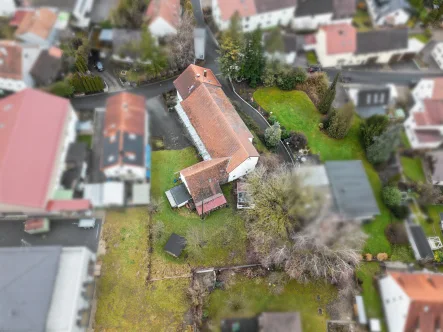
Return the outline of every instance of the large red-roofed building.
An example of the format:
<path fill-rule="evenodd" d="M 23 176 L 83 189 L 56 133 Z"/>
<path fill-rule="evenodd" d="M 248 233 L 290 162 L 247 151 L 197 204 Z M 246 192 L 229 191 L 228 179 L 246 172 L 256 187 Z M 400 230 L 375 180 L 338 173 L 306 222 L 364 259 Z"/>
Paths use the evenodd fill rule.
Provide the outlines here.
<path fill-rule="evenodd" d="M 51 95 L 38 90 L 27 89 L 0 100 L 0 212 L 45 212 L 49 201 L 59 187 L 60 180 L 64 169 L 65 159 L 69 144 L 75 141 L 76 135 L 75 126 L 78 119 L 69 101 L 69 100 Z"/>

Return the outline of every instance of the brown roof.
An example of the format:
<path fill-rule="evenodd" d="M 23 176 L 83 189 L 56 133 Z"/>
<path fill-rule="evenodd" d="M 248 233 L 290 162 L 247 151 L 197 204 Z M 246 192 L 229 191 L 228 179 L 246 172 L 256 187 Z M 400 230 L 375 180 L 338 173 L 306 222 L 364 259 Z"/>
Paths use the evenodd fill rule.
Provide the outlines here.
<path fill-rule="evenodd" d="M 172 26 L 176 28 L 179 26 L 180 18 L 180 0 L 152 0 L 149 4 L 147 9 L 146 14 L 150 19 L 154 19 L 157 17 L 162 17 L 166 21 Z"/>
<path fill-rule="evenodd" d="M 124 92 L 113 96 L 107 99 L 104 129 L 105 136 L 112 136 L 115 132 L 119 131 L 131 133 L 139 135 L 144 135 L 145 131 L 145 117 L 146 113 L 145 108 L 145 98 L 131 93 Z"/>
<path fill-rule="evenodd" d="M 415 132 L 417 138 L 420 143 L 430 143 L 442 141 L 443 138 L 439 130 L 424 130 L 416 129 Z"/>
<path fill-rule="evenodd" d="M 174 81 L 174 85 L 179 93 L 184 100 L 203 83 L 205 83 L 220 87 L 221 85 L 211 70 L 200 67 L 195 65 L 191 65 Z M 206 76 L 204 74 L 206 69 Z"/>
<path fill-rule="evenodd" d="M 220 10 L 221 17 L 223 21 L 228 21 L 231 17 L 236 11 L 242 17 L 254 16 L 257 12 L 256 6 L 254 0 L 242 0 L 244 1 L 236 0 L 218 0 L 218 3 Z"/>
<path fill-rule="evenodd" d="M 0 77 L 18 80 L 22 79 L 23 75 L 22 68 L 22 46 L 14 41 L 0 40 Z"/>
<path fill-rule="evenodd" d="M 409 273 L 391 272 L 390 274 L 408 296 L 411 302 L 409 309 L 404 331 L 414 331 L 418 328 L 421 332 L 433 332 L 437 330 L 437 323 L 441 329 L 443 322 L 443 275 L 430 273 Z"/>
<path fill-rule="evenodd" d="M 28 33 L 36 35 L 44 39 L 47 39 L 57 19 L 57 14 L 52 10 L 48 8 L 40 8 L 33 11 L 27 12 L 21 22 L 16 31 L 16 36 L 19 36 Z"/>
<path fill-rule="evenodd" d="M 248 139 L 248 135 L 252 137 L 248 130 L 243 128 L 241 120 L 232 114 L 235 110 L 230 102 L 221 89 L 202 84 L 185 100 L 181 104 L 188 117 L 206 148 L 212 158 L 230 157 L 230 161 L 227 170 L 228 173 L 232 171 L 249 157 L 256 156 L 260 156 Z"/>
<path fill-rule="evenodd" d="M 226 171 L 226 168 L 229 162 L 229 158 L 219 158 L 201 162 L 182 170 L 181 174 L 185 179 L 189 191 L 196 205 L 197 205 L 203 200 L 223 193 L 222 192 L 219 183 L 225 183 L 228 179 L 228 175 Z"/>
<path fill-rule="evenodd" d="M 435 126 L 443 125 L 443 100 L 439 100 L 426 99 L 424 102 L 424 112 L 414 112 L 414 118 L 416 123 L 418 126 L 437 125 Z"/>

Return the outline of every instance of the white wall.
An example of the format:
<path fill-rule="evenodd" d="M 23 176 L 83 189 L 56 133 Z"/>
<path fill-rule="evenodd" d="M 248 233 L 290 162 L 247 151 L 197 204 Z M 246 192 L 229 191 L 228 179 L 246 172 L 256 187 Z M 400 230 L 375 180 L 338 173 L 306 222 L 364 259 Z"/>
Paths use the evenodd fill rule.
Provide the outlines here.
<path fill-rule="evenodd" d="M 174 36 L 177 32 L 176 29 L 172 26 L 165 20 L 161 17 L 156 17 L 149 25 L 149 29 L 152 35 L 158 37 L 163 37 L 167 35 L 171 35 L 174 34 Z"/>
<path fill-rule="evenodd" d="M 426 99 L 432 98 L 434 87 L 434 80 L 430 79 L 421 79 L 417 84 L 413 90 L 412 95 L 415 101 L 422 101 Z"/>
<path fill-rule="evenodd" d="M 104 169 L 104 172 L 107 178 L 111 178 L 125 180 L 133 181 L 138 180 L 144 180 L 146 176 L 146 170 L 145 166 L 127 165 L 114 165 L 116 166 L 111 166 Z"/>
<path fill-rule="evenodd" d="M 270 61 L 275 60 L 279 61 L 283 63 L 289 64 L 289 65 L 293 64 L 296 58 L 296 53 L 294 50 L 293 52 L 285 53 L 278 52 L 272 53 L 265 52 L 265 55 Z"/>
<path fill-rule="evenodd" d="M 81 28 L 87 28 L 89 25 L 91 19 L 90 16 L 94 2 L 94 0 L 77 0 L 73 13 L 76 19 L 73 23 L 74 26 Z"/>
<path fill-rule="evenodd" d="M 443 70 L 443 43 L 438 43 L 434 48 L 431 53 L 432 56 L 437 63 L 441 70 L 442 68 Z"/>
<path fill-rule="evenodd" d="M 324 25 L 329 24 L 332 22 L 333 13 L 331 12 L 332 13 L 328 13 L 317 15 L 298 17 L 294 17 L 292 21 L 292 27 L 297 30 L 317 30 L 320 25 Z"/>
<path fill-rule="evenodd" d="M 16 8 L 16 6 L 14 0 L 1 0 L 0 3 L 0 16 L 13 16 L 15 12 Z"/>
<path fill-rule="evenodd" d="M 410 304 L 411 301 L 407 295 L 395 280 L 389 275 L 380 280 L 379 283 L 381 298 L 384 310 L 389 332 L 403 332 L 404 330 Z"/>
<path fill-rule="evenodd" d="M 254 170 L 256 166 L 258 161 L 258 157 L 250 157 L 247 159 L 241 164 L 232 171 L 229 173 L 228 182 L 230 182 L 239 178 L 249 173 Z"/>

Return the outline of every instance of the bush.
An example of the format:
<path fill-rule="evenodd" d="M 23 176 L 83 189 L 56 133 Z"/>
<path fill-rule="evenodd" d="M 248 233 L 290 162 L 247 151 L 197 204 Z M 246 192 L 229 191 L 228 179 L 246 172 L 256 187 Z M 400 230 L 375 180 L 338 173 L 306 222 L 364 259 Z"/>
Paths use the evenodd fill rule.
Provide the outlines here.
<path fill-rule="evenodd" d="M 281 139 L 284 140 L 285 140 L 291 137 L 291 132 L 285 129 L 283 129 L 281 135 Z"/>
<path fill-rule="evenodd" d="M 268 147 L 276 147 L 281 139 L 281 130 L 279 122 L 275 122 L 272 126 L 266 129 L 265 134 L 265 142 Z"/>
<path fill-rule="evenodd" d="M 391 223 L 386 227 L 385 232 L 386 237 L 391 244 L 395 244 L 402 245 L 409 244 L 409 242 L 405 226 L 403 223 Z"/>
<path fill-rule="evenodd" d="M 327 116 L 327 120 L 326 127 L 328 135 L 333 138 L 340 139 L 344 138 L 347 134 L 352 125 L 352 122 L 354 114 L 354 107 L 352 103 L 349 103 L 345 105 L 344 104 L 343 108 L 336 110 L 334 109 L 330 111 L 330 115 Z"/>
<path fill-rule="evenodd" d="M 252 100 L 249 104 L 254 108 L 257 109 L 259 106 L 257 102 L 253 101 Z"/>
<path fill-rule="evenodd" d="M 400 205 L 402 199 L 400 190 L 396 187 L 391 186 L 387 186 L 383 188 L 382 193 L 382 199 L 386 206 L 391 207 L 395 207 Z"/>
<path fill-rule="evenodd" d="M 366 255 L 365 253 L 365 257 L 366 261 L 372 261 L 373 257 L 373 255 L 369 253 L 367 253 Z"/>
<path fill-rule="evenodd" d="M 403 205 L 398 205 L 400 206 L 396 206 L 390 207 L 390 209 L 394 216 L 398 219 L 404 219 L 408 217 L 410 213 L 410 211 L 408 207 Z"/>
<path fill-rule="evenodd" d="M 296 68 L 294 69 L 289 67 L 285 67 L 279 76 L 276 80 L 276 84 L 281 90 L 285 90 L 287 91 L 292 90 L 295 88 L 296 84 L 302 84 L 306 81 L 307 77 L 306 71 L 304 69 L 300 68 Z"/>
<path fill-rule="evenodd" d="M 321 99 L 324 95 L 328 89 L 329 85 L 329 80 L 325 72 L 315 73 L 309 76 L 304 83 L 297 85 L 297 89 L 306 93 L 316 107 L 318 107 Z"/>
<path fill-rule="evenodd" d="M 290 138 L 289 142 L 292 147 L 297 150 L 302 149 L 304 149 L 307 145 L 308 141 L 306 137 L 303 133 L 291 132 L 290 134 Z"/>
<path fill-rule="evenodd" d="M 434 260 L 439 263 L 443 262 L 443 251 L 439 250 L 440 251 L 435 251 L 434 254 Z"/>
<path fill-rule="evenodd" d="M 388 254 L 386 253 L 381 253 L 377 254 L 377 260 L 380 261 L 384 261 L 388 259 Z"/>
<path fill-rule="evenodd" d="M 277 120 L 276 116 L 272 115 L 268 118 L 268 122 L 272 125 L 276 122 L 277 122 Z"/>
<path fill-rule="evenodd" d="M 360 129 L 361 137 L 363 145 L 365 149 L 372 145 L 374 141 L 374 137 L 378 137 L 384 132 L 388 125 L 389 121 L 387 117 L 383 115 L 373 115 L 367 119 L 361 124 Z"/>

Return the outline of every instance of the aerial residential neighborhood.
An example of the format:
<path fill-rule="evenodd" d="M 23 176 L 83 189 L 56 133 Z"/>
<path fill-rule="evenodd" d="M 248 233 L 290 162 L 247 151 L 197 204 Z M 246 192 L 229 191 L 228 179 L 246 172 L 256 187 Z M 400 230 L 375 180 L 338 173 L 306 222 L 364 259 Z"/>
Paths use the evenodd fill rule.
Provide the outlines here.
<path fill-rule="evenodd" d="M 111 331 L 333 332 L 441 332 L 443 328 L 443 1 L 437 0 L 1 0 L 0 5 L 0 268 L 0 331 L 16 332 Z"/>

